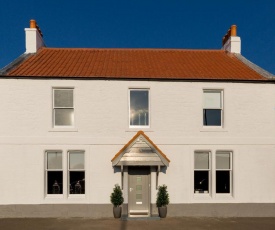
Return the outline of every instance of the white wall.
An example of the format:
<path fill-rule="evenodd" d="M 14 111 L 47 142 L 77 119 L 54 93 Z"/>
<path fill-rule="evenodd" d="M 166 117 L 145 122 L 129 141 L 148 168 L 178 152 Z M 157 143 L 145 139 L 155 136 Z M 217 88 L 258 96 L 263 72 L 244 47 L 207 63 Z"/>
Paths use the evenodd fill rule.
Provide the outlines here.
<path fill-rule="evenodd" d="M 120 172 L 115 173 L 111 165 L 111 159 L 135 134 L 138 130 L 128 128 L 128 88 L 133 87 L 143 87 L 150 88 L 150 98 L 151 128 L 143 130 L 150 138 L 167 156 L 171 162 L 165 173 L 160 173 L 159 184 L 167 183 L 171 203 L 228 202 L 253 203 L 275 202 L 275 169 L 275 138 L 275 89 L 273 84 L 232 83 L 166 82 L 129 81 L 67 80 L 40 80 L 0 79 L 0 101 L 1 105 L 0 120 L 0 179 L 1 183 L 0 196 L 0 204 L 78 203 L 109 203 L 109 197 L 115 183 L 120 183 Z M 63 154 L 72 149 L 85 150 L 86 158 L 86 196 L 81 198 L 70 198 L 65 194 L 60 198 L 45 198 L 44 159 L 45 150 L 57 150 L 62 150 Z M 207 197 L 193 196 L 193 155 L 195 150 L 210 150 L 213 155 L 219 149 L 233 150 L 233 196 L 221 197 L 213 193 Z M 68 132 L 61 129 L 56 130 L 52 128 L 52 87 L 74 87 L 75 103 L 75 121 L 76 127 Z M 216 129 L 202 128 L 202 96 L 203 89 L 224 89 L 224 127 Z M 156 191 L 152 190 L 152 200 L 154 203 Z"/>

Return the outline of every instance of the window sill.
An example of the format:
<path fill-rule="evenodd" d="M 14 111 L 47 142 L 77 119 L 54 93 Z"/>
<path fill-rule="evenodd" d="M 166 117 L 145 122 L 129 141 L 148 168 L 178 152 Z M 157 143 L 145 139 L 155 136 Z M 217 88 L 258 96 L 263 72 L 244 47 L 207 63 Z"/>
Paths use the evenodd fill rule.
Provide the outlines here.
<path fill-rule="evenodd" d="M 194 193 L 193 195 L 194 199 L 199 200 L 207 200 L 212 199 L 211 195 L 209 194 L 211 193 Z"/>
<path fill-rule="evenodd" d="M 124 131 L 127 132 L 137 132 L 141 130 L 147 132 L 155 132 L 149 127 L 132 127 L 134 128 L 129 128 Z"/>
<path fill-rule="evenodd" d="M 47 194 L 45 197 L 45 199 L 63 199 L 64 198 L 63 194 Z"/>
<path fill-rule="evenodd" d="M 220 126 L 205 126 L 199 131 L 202 132 L 227 132 L 229 131 Z"/>
<path fill-rule="evenodd" d="M 225 194 L 218 194 L 216 193 L 215 197 L 216 199 L 225 200 L 233 200 L 234 198 L 232 194 L 231 193 Z"/>
<path fill-rule="evenodd" d="M 71 127 L 73 128 L 70 127 L 55 127 L 57 128 L 52 128 L 48 131 L 51 132 L 78 132 L 78 129 L 76 128 Z"/>
<path fill-rule="evenodd" d="M 70 194 L 68 197 L 68 199 L 85 199 L 86 197 L 86 195 L 84 194 Z"/>

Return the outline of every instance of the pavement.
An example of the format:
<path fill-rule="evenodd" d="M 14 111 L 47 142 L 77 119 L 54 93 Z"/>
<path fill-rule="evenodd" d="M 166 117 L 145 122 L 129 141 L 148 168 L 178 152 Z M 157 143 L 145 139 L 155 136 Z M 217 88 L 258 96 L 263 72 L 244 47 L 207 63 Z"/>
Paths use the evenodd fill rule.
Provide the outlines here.
<path fill-rule="evenodd" d="M 3 230 L 73 230 L 103 230 L 107 229 L 124 230 L 172 230 L 209 230 L 207 229 L 216 230 L 254 230 L 275 230 L 275 218 L 214 218 L 196 217 L 198 218 L 185 217 L 175 218 L 170 217 L 160 220 L 137 220 L 123 221 L 119 219 L 110 218 L 106 219 L 97 219 L 75 218 L 60 219 L 48 218 L 6 218 L 0 219 L 0 229 Z"/>

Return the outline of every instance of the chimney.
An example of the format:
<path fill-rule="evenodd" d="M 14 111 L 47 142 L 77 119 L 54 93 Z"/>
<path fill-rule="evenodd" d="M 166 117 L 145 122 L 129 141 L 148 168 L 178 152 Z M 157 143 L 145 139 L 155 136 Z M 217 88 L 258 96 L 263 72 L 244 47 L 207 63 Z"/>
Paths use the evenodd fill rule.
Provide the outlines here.
<path fill-rule="evenodd" d="M 45 44 L 43 40 L 43 35 L 40 29 L 35 20 L 30 20 L 30 28 L 25 28 L 26 40 L 26 53 L 35 53 L 39 50 L 38 49 L 45 46 Z"/>
<path fill-rule="evenodd" d="M 236 25 L 232 25 L 229 30 L 228 30 L 226 35 L 223 37 L 222 42 L 222 49 L 232 53 L 236 53 L 240 54 L 241 52 L 241 41 L 240 37 L 237 36 L 237 27 Z"/>

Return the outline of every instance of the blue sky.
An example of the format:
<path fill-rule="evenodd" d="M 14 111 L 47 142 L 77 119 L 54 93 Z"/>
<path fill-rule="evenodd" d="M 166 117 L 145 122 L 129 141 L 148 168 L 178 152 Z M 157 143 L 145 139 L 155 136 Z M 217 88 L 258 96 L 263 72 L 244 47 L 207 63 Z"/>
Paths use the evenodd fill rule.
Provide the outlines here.
<path fill-rule="evenodd" d="M 25 35 L 24 28 L 29 27 L 29 19 L 35 19 L 39 25 L 44 35 L 44 41 L 48 47 L 86 47 L 91 48 L 95 47 L 106 48 L 169 48 L 192 49 L 220 49 L 222 38 L 232 24 L 238 25 L 238 34 L 241 38 L 242 44 L 242 55 L 251 61 L 272 73 L 275 74 L 275 0 L 232 0 L 228 1 L 218 0 L 105 0 L 49 0 L 45 1 L 39 0 L 26 0 L 22 1 L 0 0 L 0 25 L 1 29 L 0 40 L 0 69 L 25 52 Z"/>

